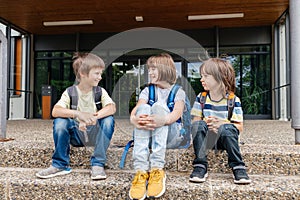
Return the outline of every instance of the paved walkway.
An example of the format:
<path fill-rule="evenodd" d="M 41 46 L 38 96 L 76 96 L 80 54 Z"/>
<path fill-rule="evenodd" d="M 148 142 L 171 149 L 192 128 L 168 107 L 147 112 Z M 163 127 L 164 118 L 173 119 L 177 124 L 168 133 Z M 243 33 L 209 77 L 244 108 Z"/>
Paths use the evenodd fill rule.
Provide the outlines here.
<path fill-rule="evenodd" d="M 248 144 L 291 145 L 295 145 L 295 131 L 291 127 L 291 121 L 265 120 L 245 120 L 244 125 L 244 131 L 240 135 L 240 140 L 242 144 Z M 7 138 L 14 138 L 17 142 L 29 144 L 30 143 L 34 143 L 38 145 L 52 144 L 53 141 L 52 136 L 52 120 L 31 119 L 29 120 L 11 120 L 7 121 L 7 132 L 6 134 Z M 133 127 L 127 119 L 116 119 L 115 131 L 112 140 L 112 144 L 118 145 L 122 145 L 132 138 L 132 133 Z"/>

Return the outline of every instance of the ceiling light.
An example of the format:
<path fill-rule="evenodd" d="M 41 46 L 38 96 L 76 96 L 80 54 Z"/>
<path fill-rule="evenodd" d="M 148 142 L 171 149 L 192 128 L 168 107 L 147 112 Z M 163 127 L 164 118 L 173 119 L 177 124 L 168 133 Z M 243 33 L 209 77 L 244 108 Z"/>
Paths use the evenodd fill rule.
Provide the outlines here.
<path fill-rule="evenodd" d="M 88 25 L 93 24 L 93 20 L 77 20 L 73 21 L 55 21 L 43 22 L 43 25 L 46 26 L 60 26 L 75 25 Z"/>
<path fill-rule="evenodd" d="M 143 20 L 143 16 L 136 16 L 135 19 L 137 22 L 142 22 Z"/>
<path fill-rule="evenodd" d="M 240 18 L 244 17 L 244 13 L 231 13 L 229 14 L 221 14 L 205 15 L 189 15 L 188 18 L 189 21 L 194 20 L 203 20 L 216 19 L 233 18 Z"/>

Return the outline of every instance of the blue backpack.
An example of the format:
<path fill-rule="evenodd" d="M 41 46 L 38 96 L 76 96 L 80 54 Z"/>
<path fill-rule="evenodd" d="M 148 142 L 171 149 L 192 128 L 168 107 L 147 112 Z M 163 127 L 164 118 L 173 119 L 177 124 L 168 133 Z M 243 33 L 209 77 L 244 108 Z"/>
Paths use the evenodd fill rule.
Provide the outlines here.
<path fill-rule="evenodd" d="M 179 118 L 176 122 L 181 124 L 181 129 L 179 134 L 175 133 L 173 133 L 169 131 L 167 142 L 167 149 L 185 149 L 189 147 L 191 143 L 191 118 L 190 111 L 191 109 L 190 102 L 187 96 L 186 95 L 185 102 L 185 109 L 181 118 Z M 176 94 L 180 87 L 179 85 L 175 84 L 171 90 L 168 97 L 167 101 L 167 105 L 171 113 L 173 111 L 175 103 L 174 101 Z M 125 147 L 122 156 L 119 167 L 122 169 L 124 168 L 126 158 L 128 150 L 132 147 L 133 147 L 133 144 L 134 140 L 130 140 Z M 155 88 L 156 87 L 152 84 L 148 86 L 149 90 L 149 98 L 148 103 L 151 107 L 156 101 Z"/>

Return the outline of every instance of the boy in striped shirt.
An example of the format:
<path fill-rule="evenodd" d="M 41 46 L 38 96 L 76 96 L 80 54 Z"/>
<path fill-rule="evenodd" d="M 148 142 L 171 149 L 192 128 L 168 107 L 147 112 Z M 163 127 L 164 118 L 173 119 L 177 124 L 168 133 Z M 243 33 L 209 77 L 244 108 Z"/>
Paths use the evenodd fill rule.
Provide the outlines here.
<path fill-rule="evenodd" d="M 211 58 L 203 62 L 203 63 L 200 67 L 201 79 L 201 83 L 205 91 L 199 94 L 196 98 L 191 113 L 193 120 L 192 129 L 195 158 L 193 162 L 193 171 L 190 177 L 190 182 L 204 182 L 208 176 L 207 171 L 208 164 L 207 159 L 207 150 L 214 148 L 217 149 L 226 150 L 228 155 L 228 163 L 234 174 L 234 183 L 239 184 L 249 184 L 251 181 L 246 172 L 245 164 L 242 159 L 238 142 L 239 142 L 239 134 L 243 129 L 243 113 L 240 100 L 237 96 L 234 95 L 235 89 L 235 74 L 234 70 L 229 62 L 218 58 Z M 231 107 L 229 102 L 233 102 Z"/>

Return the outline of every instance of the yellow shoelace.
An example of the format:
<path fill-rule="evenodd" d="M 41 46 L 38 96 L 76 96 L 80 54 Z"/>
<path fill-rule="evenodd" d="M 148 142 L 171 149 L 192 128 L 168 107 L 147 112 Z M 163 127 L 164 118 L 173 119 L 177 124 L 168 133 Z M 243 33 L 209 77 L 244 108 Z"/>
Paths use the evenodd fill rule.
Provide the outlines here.
<path fill-rule="evenodd" d="M 153 184 L 153 182 L 157 183 L 161 180 L 162 176 L 162 175 L 161 171 L 157 169 L 158 170 L 154 170 L 150 173 L 150 177 L 149 179 Z"/>
<path fill-rule="evenodd" d="M 147 175 L 146 173 L 138 172 L 136 173 L 138 174 L 136 174 L 132 183 L 133 185 L 140 184 L 144 184 L 147 179 Z"/>

